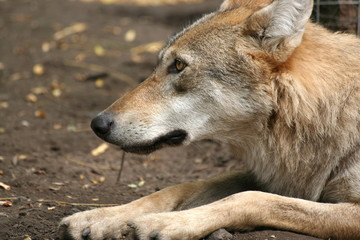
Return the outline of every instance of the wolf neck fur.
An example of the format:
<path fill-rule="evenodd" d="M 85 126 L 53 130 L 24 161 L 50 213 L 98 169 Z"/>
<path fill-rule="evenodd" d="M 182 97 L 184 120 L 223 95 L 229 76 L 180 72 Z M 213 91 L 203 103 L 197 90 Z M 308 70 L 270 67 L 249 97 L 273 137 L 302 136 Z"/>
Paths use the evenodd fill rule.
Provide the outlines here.
<path fill-rule="evenodd" d="M 286 62 L 279 66 L 279 71 L 272 76 L 272 84 L 274 104 L 274 111 L 264 125 L 264 130 L 257 143 L 247 144 L 247 150 L 242 146 L 237 146 L 243 159 L 256 176 L 261 176 L 260 181 L 273 183 L 268 186 L 270 191 L 295 197 L 300 197 L 317 201 L 328 178 L 319 179 L 315 176 L 330 176 L 332 171 L 338 166 L 340 160 L 360 142 L 360 128 L 359 124 L 360 110 L 351 113 L 352 106 L 360 103 L 359 90 L 360 67 L 351 63 L 352 59 L 359 58 L 360 52 L 349 53 L 349 58 L 343 61 L 339 59 L 335 62 L 330 62 L 331 57 L 327 58 L 327 53 L 330 47 L 333 55 L 336 51 L 342 52 L 342 48 L 327 30 L 310 23 L 307 28 L 308 31 L 315 31 L 319 34 L 304 34 L 303 41 Z M 344 43 L 360 44 L 360 40 L 350 36 L 344 35 Z M 348 74 L 346 78 L 339 75 L 343 71 L 336 71 L 342 68 L 348 69 Z M 350 79 L 345 85 L 340 79 Z M 289 157 L 297 159 L 292 162 L 287 160 Z M 320 171 L 326 174 L 313 174 Z M 293 178 L 294 174 L 302 176 Z M 268 149 L 261 153 L 260 149 Z M 297 182 L 291 181 L 297 178 Z M 261 145 L 266 147 L 255 147 Z"/>

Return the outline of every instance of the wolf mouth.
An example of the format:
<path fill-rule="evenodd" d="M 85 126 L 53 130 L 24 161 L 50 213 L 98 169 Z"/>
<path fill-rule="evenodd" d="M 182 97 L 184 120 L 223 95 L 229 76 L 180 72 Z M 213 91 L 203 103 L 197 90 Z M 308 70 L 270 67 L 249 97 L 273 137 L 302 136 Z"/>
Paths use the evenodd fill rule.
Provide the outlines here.
<path fill-rule="evenodd" d="M 124 152 L 129 152 L 139 154 L 148 154 L 153 152 L 166 146 L 177 146 L 182 144 L 188 135 L 186 131 L 182 130 L 174 130 L 164 135 L 159 137 L 152 141 L 151 142 L 134 145 L 125 146 L 121 146 L 122 150 L 126 151 Z"/>

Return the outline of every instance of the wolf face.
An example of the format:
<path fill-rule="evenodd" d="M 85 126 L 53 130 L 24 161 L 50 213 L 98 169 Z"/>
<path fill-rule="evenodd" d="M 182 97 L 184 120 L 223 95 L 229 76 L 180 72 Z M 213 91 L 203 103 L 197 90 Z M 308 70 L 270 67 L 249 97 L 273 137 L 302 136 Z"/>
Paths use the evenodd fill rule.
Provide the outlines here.
<path fill-rule="evenodd" d="M 206 138 L 221 139 L 226 141 L 247 142 L 260 136 L 274 109 L 272 87 L 273 74 L 279 64 L 284 62 L 301 41 L 302 33 L 312 7 L 308 4 L 277 1 L 268 6 L 249 2 L 239 9 L 230 3 L 222 6 L 220 11 L 207 15 L 170 39 L 159 55 L 159 63 L 152 75 L 142 84 L 109 107 L 92 122 L 92 127 L 98 136 L 109 142 L 120 146 L 126 151 L 140 153 L 148 153 L 167 145 L 187 144 L 193 141 Z M 278 17 L 277 11 L 294 11 L 294 15 Z M 232 1 L 237 5 L 241 3 Z"/>

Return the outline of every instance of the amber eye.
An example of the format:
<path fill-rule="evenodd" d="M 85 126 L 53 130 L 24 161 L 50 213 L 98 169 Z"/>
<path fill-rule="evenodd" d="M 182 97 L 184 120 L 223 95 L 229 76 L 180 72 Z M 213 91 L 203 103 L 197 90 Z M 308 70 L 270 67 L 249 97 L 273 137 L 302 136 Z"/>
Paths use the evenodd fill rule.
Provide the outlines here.
<path fill-rule="evenodd" d="M 179 73 L 185 69 L 187 65 L 187 64 L 180 60 L 176 59 L 175 59 L 173 63 L 168 67 L 168 72 L 171 73 Z"/>
<path fill-rule="evenodd" d="M 186 66 L 186 64 L 181 61 L 176 59 L 175 62 L 175 67 L 178 72 L 181 72 Z"/>

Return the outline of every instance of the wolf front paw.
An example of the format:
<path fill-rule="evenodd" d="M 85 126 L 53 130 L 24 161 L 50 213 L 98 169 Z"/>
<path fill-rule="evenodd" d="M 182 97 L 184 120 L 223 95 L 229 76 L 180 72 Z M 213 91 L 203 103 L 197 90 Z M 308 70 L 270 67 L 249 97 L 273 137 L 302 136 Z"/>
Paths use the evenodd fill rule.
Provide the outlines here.
<path fill-rule="evenodd" d="M 150 214 L 139 217 L 128 223 L 129 228 L 131 233 L 128 235 L 132 235 L 134 237 L 131 239 L 142 240 L 172 240 L 179 239 L 196 240 L 201 238 L 209 234 L 208 229 L 205 230 L 202 225 L 206 226 L 208 224 L 206 222 L 202 223 L 193 224 L 192 220 L 194 220 L 190 216 L 176 212 L 169 212 L 167 213 L 158 213 Z"/>
<path fill-rule="evenodd" d="M 122 224 L 118 222 L 114 219 L 107 218 L 106 221 L 100 221 L 92 224 L 88 223 L 89 224 L 78 224 L 75 222 L 70 222 L 66 220 L 62 222 L 59 227 L 59 238 L 62 240 L 100 240 L 109 239 L 113 240 L 120 239 L 125 239 L 126 233 L 128 232 L 127 229 L 126 224 Z"/>
<path fill-rule="evenodd" d="M 71 216 L 64 218 L 61 222 L 59 226 L 59 231 L 58 235 L 61 240 L 93 240 L 116 239 L 123 239 L 127 232 L 128 228 L 126 224 L 129 220 L 129 214 L 125 214 L 119 206 L 114 208 L 103 208 L 77 213 Z"/>

